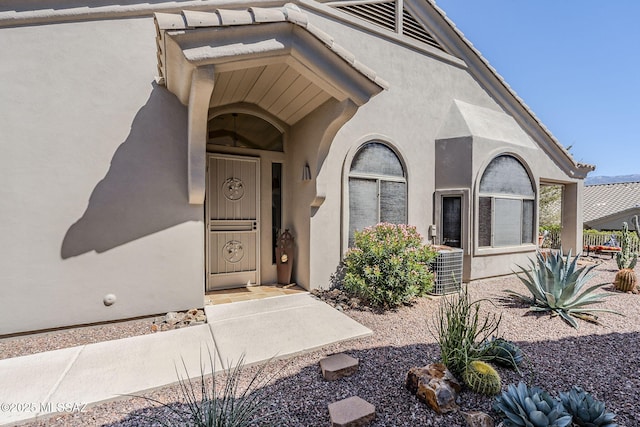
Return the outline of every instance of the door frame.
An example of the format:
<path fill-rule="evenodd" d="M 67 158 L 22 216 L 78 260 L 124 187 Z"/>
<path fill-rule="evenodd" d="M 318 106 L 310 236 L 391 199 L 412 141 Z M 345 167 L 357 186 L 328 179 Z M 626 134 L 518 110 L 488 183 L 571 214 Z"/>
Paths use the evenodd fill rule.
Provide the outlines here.
<path fill-rule="evenodd" d="M 461 247 L 465 255 L 470 255 L 470 226 L 471 212 L 469 204 L 469 198 L 470 190 L 466 188 L 456 188 L 458 189 L 436 190 L 434 194 L 434 220 L 433 224 L 436 225 L 436 236 L 432 236 L 438 240 L 431 243 L 442 244 L 443 230 L 442 216 L 443 210 L 443 197 L 461 197 Z"/>
<path fill-rule="evenodd" d="M 220 289 L 228 289 L 249 286 L 261 285 L 261 259 L 260 255 L 261 237 L 261 211 L 260 207 L 261 199 L 261 160 L 259 156 L 242 155 L 211 152 L 206 152 L 206 177 L 205 222 L 205 292 L 208 292 Z M 212 224 L 210 212 L 210 204 L 212 201 L 209 195 L 210 185 L 210 163 L 212 159 L 221 159 L 230 160 L 249 161 L 255 163 L 255 203 L 256 209 L 255 214 L 256 218 L 253 220 L 256 239 L 255 248 L 255 274 L 255 283 L 242 283 L 233 281 L 234 276 L 241 276 L 244 274 L 238 273 L 220 273 L 226 275 L 221 277 L 225 277 L 230 279 L 229 283 L 225 282 L 219 286 L 213 287 L 210 282 L 215 279 L 210 270 L 210 266 L 212 251 L 210 237 L 212 230 Z M 221 183 L 216 183 L 216 185 L 221 185 Z"/>

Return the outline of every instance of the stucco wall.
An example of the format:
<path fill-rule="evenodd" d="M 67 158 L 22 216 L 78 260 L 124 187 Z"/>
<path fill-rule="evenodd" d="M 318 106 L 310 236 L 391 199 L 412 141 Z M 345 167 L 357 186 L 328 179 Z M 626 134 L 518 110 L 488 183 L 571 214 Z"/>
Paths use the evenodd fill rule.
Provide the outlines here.
<path fill-rule="evenodd" d="M 1 294 L 0 301 L 0 334 L 136 316 L 203 305 L 203 207 L 188 205 L 186 187 L 186 110 L 171 93 L 153 84 L 156 68 L 154 29 L 152 19 L 126 19 L 0 29 L 0 98 L 0 178 L 2 255 L 0 259 Z M 118 300 L 109 308 L 102 303 L 105 294 L 114 294 Z"/>
<path fill-rule="evenodd" d="M 354 53 L 357 59 L 371 68 L 389 83 L 390 88 L 375 97 L 359 109 L 355 115 L 338 133 L 332 144 L 328 155 L 318 174 L 318 186 L 326 191 L 326 199 L 310 221 L 312 239 L 311 244 L 318 256 L 311 259 L 313 273 L 310 278 L 312 288 L 330 286 L 330 275 L 334 272 L 346 247 L 346 233 L 348 221 L 348 200 L 345 195 L 349 162 L 358 147 L 370 140 L 380 140 L 395 148 L 406 166 L 408 186 L 408 222 L 416 226 L 426 239 L 429 235 L 429 226 L 438 222 L 434 217 L 434 191 L 439 190 L 466 188 L 470 191 L 471 214 L 473 214 L 475 184 L 483 170 L 492 158 L 501 153 L 512 153 L 524 159 L 536 186 L 542 177 L 572 184 L 576 182 L 531 141 L 523 143 L 524 138 L 509 128 L 498 139 L 474 138 L 459 159 L 467 168 L 441 168 L 436 179 L 436 141 L 439 137 L 441 128 L 446 125 L 455 100 L 503 114 L 503 110 L 465 68 L 416 51 L 409 46 L 387 40 L 362 30 L 325 17 L 315 11 L 306 11 L 310 16 L 310 21 L 334 37 L 335 41 Z M 523 255 L 521 247 L 516 253 L 473 258 L 473 250 L 465 259 L 466 280 L 511 273 L 515 262 L 524 262 L 535 250 L 535 245 L 530 245 Z M 472 217 L 470 235 L 473 241 L 475 223 Z M 510 136 L 515 139 L 516 145 L 505 140 Z M 491 130 L 491 125 L 484 122 L 485 131 Z M 518 126 L 514 121 L 508 126 Z"/>

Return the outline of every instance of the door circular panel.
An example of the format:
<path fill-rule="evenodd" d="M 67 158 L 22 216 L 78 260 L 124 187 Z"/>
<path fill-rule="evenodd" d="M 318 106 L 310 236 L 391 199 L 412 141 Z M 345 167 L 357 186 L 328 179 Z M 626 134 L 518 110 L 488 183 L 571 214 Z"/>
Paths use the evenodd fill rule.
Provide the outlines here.
<path fill-rule="evenodd" d="M 244 256 L 244 248 L 241 242 L 236 240 L 232 240 L 227 242 L 223 247 L 222 252 L 223 257 L 227 262 L 232 263 L 236 263 L 242 260 Z"/>
<path fill-rule="evenodd" d="M 224 196 L 229 200 L 234 201 L 242 199 L 244 195 L 244 184 L 241 179 L 232 177 L 225 180 L 223 184 L 222 189 Z"/>

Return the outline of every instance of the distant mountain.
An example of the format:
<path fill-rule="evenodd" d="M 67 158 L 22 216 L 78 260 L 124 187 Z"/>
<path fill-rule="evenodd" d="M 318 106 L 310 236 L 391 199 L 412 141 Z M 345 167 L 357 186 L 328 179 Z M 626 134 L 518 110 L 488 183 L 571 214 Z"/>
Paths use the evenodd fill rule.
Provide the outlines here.
<path fill-rule="evenodd" d="M 592 185 L 611 184 L 615 183 L 636 182 L 640 182 L 640 174 L 634 174 L 630 175 L 610 176 L 591 176 L 587 177 L 585 181 L 585 185 Z"/>

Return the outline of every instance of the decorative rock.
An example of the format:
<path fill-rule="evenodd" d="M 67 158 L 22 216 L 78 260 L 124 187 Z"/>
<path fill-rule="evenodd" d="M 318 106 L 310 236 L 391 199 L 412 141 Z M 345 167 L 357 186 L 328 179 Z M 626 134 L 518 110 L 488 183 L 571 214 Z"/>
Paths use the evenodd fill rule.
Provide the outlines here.
<path fill-rule="evenodd" d="M 495 423 L 493 419 L 487 414 L 482 412 L 476 411 L 470 412 L 460 412 L 463 416 L 469 427 L 494 427 Z"/>
<path fill-rule="evenodd" d="M 375 406 L 369 403 L 357 396 L 353 396 L 330 404 L 328 406 L 332 427 L 356 427 L 365 426 L 375 419 Z"/>
<path fill-rule="evenodd" d="M 462 386 L 448 370 L 444 364 L 438 363 L 434 363 L 421 368 L 414 367 L 409 370 L 406 381 L 406 388 L 433 409 L 440 414 L 457 410 L 458 406 L 456 403 L 457 393 L 461 390 Z"/>
<path fill-rule="evenodd" d="M 323 377 L 328 381 L 333 381 L 348 376 L 352 375 L 358 370 L 359 360 L 343 353 L 339 353 L 330 356 L 323 359 L 319 362 Z"/>
<path fill-rule="evenodd" d="M 206 323 L 207 319 L 203 310 L 193 308 L 185 312 L 169 312 L 165 315 L 154 320 L 151 326 L 152 332 L 172 330 L 195 325 L 200 325 Z"/>
<path fill-rule="evenodd" d="M 164 320 L 165 323 L 173 325 L 180 321 L 178 317 L 178 313 L 176 312 L 169 312 L 165 315 Z"/>

